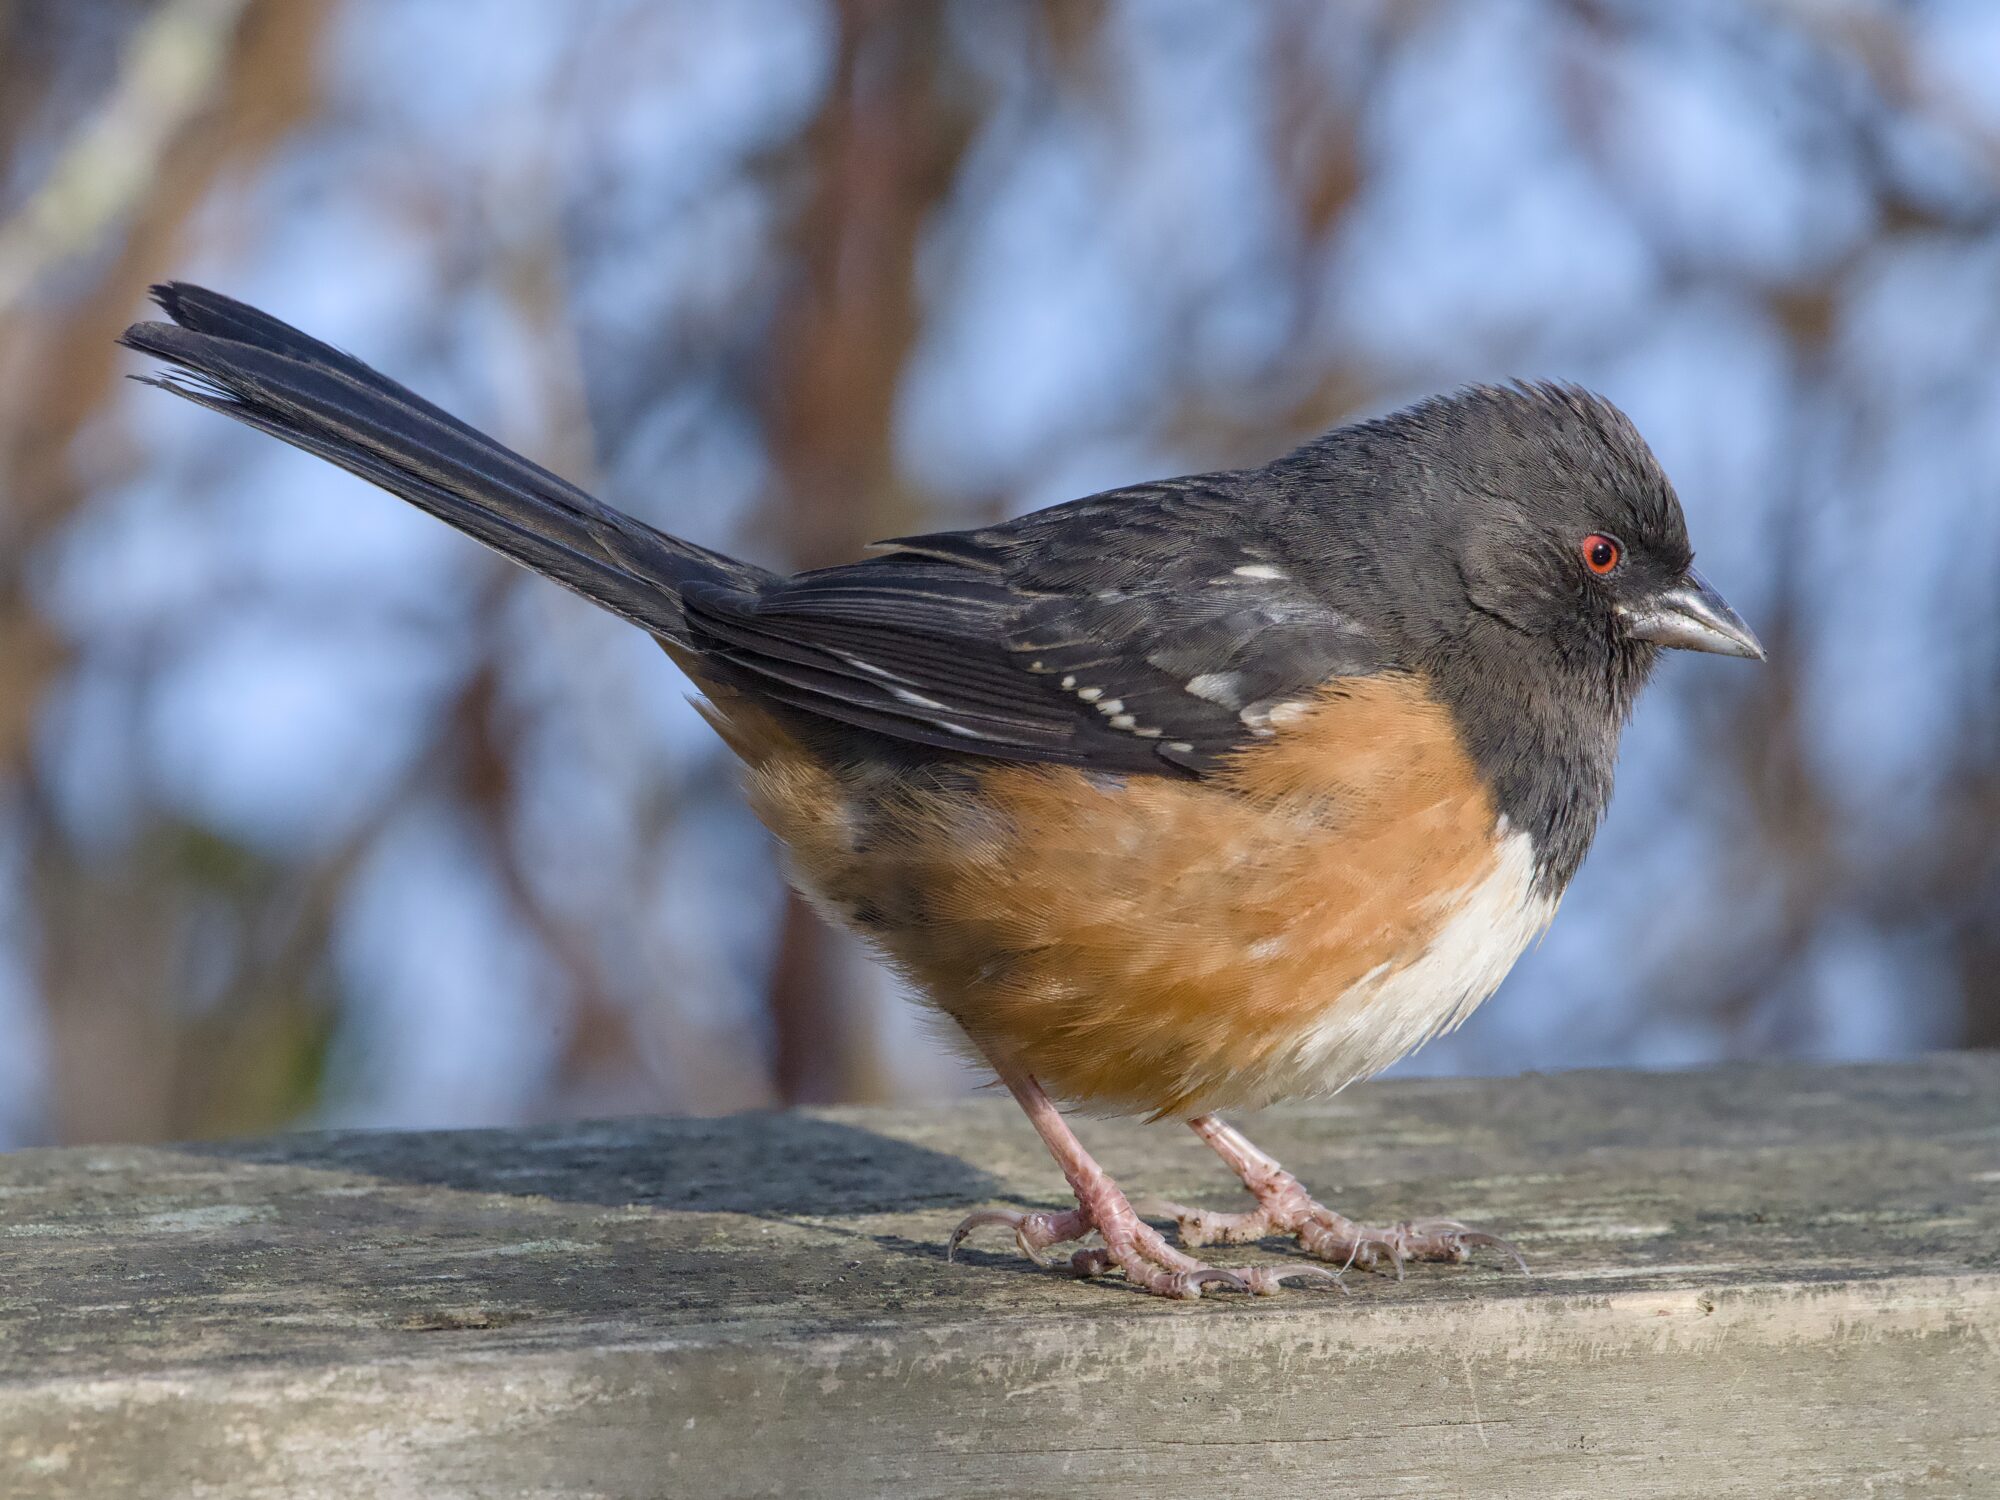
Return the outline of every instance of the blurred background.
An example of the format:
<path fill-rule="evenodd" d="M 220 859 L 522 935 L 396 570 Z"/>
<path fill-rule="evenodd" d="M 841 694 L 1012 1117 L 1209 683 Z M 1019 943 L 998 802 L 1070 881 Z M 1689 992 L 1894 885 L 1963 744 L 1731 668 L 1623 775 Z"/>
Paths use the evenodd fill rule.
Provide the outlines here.
<path fill-rule="evenodd" d="M 111 344 L 157 278 L 188 277 L 271 307 L 649 520 L 776 566 L 828 563 L 881 535 L 980 522 L 1125 481 L 1265 459 L 1321 428 L 1471 379 L 1560 376 L 1599 387 L 1631 412 L 1678 483 L 1705 570 L 1763 634 L 1770 665 L 1669 659 L 1628 735 L 1614 811 L 1552 934 L 1466 1027 L 1403 1065 L 1418 1072 L 1690 1063 L 1733 1057 L 1883 1058 L 2000 1040 L 2000 6 L 1569 0 L 730 0 L 0 0 L 0 1144 L 198 1136 L 318 1123 L 425 1125 L 947 1094 L 977 1083 L 878 969 L 793 900 L 681 678 L 645 637 L 330 468 L 119 377 L 139 364 Z"/>

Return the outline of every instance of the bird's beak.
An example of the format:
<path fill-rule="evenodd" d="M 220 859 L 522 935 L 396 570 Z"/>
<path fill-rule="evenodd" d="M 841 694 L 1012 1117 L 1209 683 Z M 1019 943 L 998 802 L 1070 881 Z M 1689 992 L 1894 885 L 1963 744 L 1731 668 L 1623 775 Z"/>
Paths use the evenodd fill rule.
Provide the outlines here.
<path fill-rule="evenodd" d="M 1617 606 L 1628 636 L 1666 647 L 1694 650 L 1763 661 L 1766 653 L 1750 628 L 1698 572 L 1689 568 L 1682 581 L 1632 604 Z"/>

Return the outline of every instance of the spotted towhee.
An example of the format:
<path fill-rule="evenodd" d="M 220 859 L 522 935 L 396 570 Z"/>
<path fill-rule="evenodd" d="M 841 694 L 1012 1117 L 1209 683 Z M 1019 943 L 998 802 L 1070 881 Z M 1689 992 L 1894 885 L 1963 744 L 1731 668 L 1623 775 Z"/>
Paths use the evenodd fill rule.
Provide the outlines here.
<path fill-rule="evenodd" d="M 1262 467 L 1138 484 L 981 529 L 896 538 L 865 561 L 783 577 L 665 534 L 611 509 L 355 360 L 246 305 L 184 283 L 154 293 L 172 322 L 134 325 L 123 341 L 180 371 L 154 382 L 366 478 L 649 631 L 706 693 L 705 714 L 745 764 L 756 811 L 791 851 L 795 880 L 824 911 L 864 936 L 960 1028 L 1020 1101 L 1070 1181 L 1077 1207 L 1057 1213 L 979 1212 L 958 1229 L 1005 1224 L 1030 1256 L 1097 1230 L 1103 1245 L 1073 1254 L 1079 1273 L 1117 1268 L 1149 1292 L 1193 1298 L 1209 1287 L 1262 1292 L 1320 1268 L 1218 1270 L 1166 1243 L 1090 1157 L 1051 1101 L 1186 1120 L 1237 1172 L 1259 1206 L 1240 1215 L 1174 1210 L 1190 1246 L 1291 1233 L 1312 1255 L 1344 1265 L 1458 1259 L 1494 1238 L 1444 1219 L 1371 1229 L 1336 1215 L 1214 1112 L 1339 1090 L 1466 1019 L 1551 918 L 1605 811 L 1621 725 L 1662 646 L 1762 658 L 1751 631 L 1697 574 L 1675 493 L 1630 421 L 1603 399 L 1566 384 L 1476 388 L 1331 432 Z"/>

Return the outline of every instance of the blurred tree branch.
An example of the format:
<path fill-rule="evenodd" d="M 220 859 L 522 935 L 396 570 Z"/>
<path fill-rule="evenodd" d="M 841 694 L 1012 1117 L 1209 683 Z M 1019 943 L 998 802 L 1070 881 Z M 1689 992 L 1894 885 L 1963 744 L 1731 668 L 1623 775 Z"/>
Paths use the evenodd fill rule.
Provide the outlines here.
<path fill-rule="evenodd" d="M 841 0 L 834 86 L 802 145 L 812 192 L 793 229 L 793 276 L 773 324 L 766 401 L 778 485 L 773 530 L 786 539 L 793 566 L 814 567 L 853 557 L 867 544 L 916 524 L 922 512 L 898 480 L 892 445 L 895 399 L 919 325 L 914 268 L 920 233 L 950 186 L 971 128 L 946 79 L 938 8 L 883 0 Z M 878 1097 L 882 1087 L 864 1038 L 855 1034 L 857 1006 L 830 959 L 832 936 L 803 900 L 791 894 L 780 931 L 769 991 L 775 1088 L 787 1103 Z"/>
<path fill-rule="evenodd" d="M 113 342 L 158 266 L 174 260 L 169 245 L 224 167 L 253 160 L 311 111 L 316 40 L 331 5 L 320 0 L 169 0 L 135 30 L 104 110 L 59 157 L 56 173 L 5 232 L 0 305 L 0 522 L 0 661 L 6 662 L 7 741 L 0 742 L 0 763 L 19 785 L 37 866 L 42 989 L 50 1026 L 57 1136 L 64 1139 L 141 1138 L 193 1128 L 180 1103 L 187 1096 L 163 1058 L 183 1058 L 178 1021 L 161 1000 L 177 993 L 178 940 L 193 892 L 171 881 L 157 888 L 156 921 L 117 921 L 109 894 L 127 883 L 114 872 L 95 873 L 68 845 L 32 771 L 28 735 L 45 687 L 67 656 L 25 594 L 23 568 L 37 544 L 89 493 L 72 465 L 74 439 L 105 398 L 119 355 Z M 62 294 L 25 302 L 24 293 L 59 272 L 72 281 Z M 121 942 L 107 951 L 101 936 L 108 919 L 121 927 Z"/>
<path fill-rule="evenodd" d="M 135 28 L 127 45 L 117 85 L 87 124 L 65 147 L 45 183 L 0 226 L 0 324 L 50 270 L 96 251 L 153 190 L 153 178 L 192 120 L 208 108 L 230 60 L 232 41 L 252 0 L 165 0 Z"/>

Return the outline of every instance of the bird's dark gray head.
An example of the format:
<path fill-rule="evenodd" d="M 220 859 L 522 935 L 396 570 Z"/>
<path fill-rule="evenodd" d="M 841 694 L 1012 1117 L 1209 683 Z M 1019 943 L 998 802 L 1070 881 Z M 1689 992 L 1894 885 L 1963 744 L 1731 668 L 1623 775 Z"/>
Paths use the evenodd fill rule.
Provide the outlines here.
<path fill-rule="evenodd" d="M 1491 776 L 1513 823 L 1533 827 L 1556 884 L 1574 870 L 1608 795 L 1619 729 L 1662 646 L 1760 658 L 1764 654 L 1750 630 L 1692 568 L 1693 554 L 1680 504 L 1656 459 L 1627 417 L 1609 402 L 1573 385 L 1539 383 L 1474 387 L 1330 433 L 1271 467 L 1303 532 L 1334 538 L 1319 559 L 1327 584 L 1394 641 L 1403 664 L 1426 673 L 1458 715 L 1469 746 Z"/>
<path fill-rule="evenodd" d="M 1396 546 L 1382 553 L 1408 572 L 1391 594 L 1428 602 L 1433 618 L 1411 622 L 1416 633 L 1458 637 L 1468 610 L 1571 662 L 1595 659 L 1622 677 L 1641 679 L 1661 645 L 1760 658 L 1763 653 L 1745 625 L 1695 573 L 1682 509 L 1666 475 L 1629 419 L 1606 400 L 1575 386 L 1541 383 L 1470 388 L 1331 435 L 1321 444 L 1340 455 L 1342 470 L 1372 473 L 1381 492 L 1364 506 L 1372 532 L 1403 532 Z"/>

